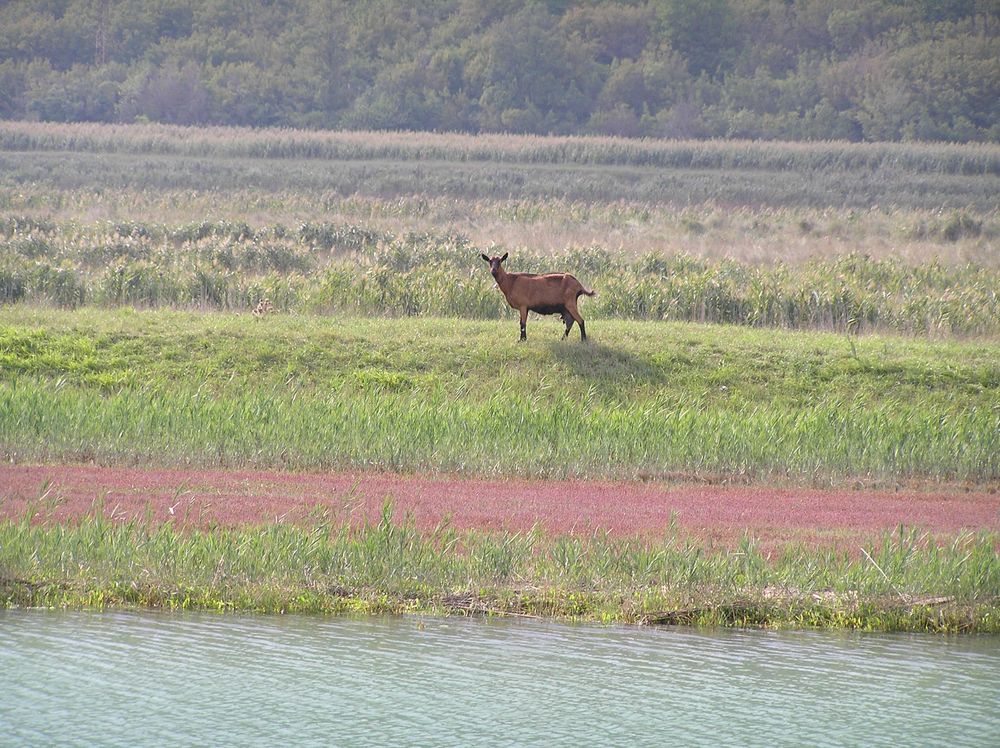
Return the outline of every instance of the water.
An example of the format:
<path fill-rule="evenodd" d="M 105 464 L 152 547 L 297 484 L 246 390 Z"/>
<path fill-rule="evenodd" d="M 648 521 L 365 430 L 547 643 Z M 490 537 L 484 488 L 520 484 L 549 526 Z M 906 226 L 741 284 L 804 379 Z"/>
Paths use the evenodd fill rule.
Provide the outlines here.
<path fill-rule="evenodd" d="M 607 628 L 528 621 L 400 618 L 267 617 L 191 614 L 0 611 L 0 746 L 386 745 L 425 746 L 512 745 L 838 745 L 1000 745 L 1000 638 L 867 635 L 814 632 Z"/>

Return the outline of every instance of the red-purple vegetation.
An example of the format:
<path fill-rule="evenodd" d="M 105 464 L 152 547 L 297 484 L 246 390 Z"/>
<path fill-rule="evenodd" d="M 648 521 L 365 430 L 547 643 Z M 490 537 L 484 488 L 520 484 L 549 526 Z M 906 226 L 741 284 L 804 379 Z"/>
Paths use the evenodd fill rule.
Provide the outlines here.
<path fill-rule="evenodd" d="M 936 534 L 972 530 L 1000 531 L 1000 493 L 899 491 L 889 492 L 754 487 L 666 485 L 612 482 L 491 481 L 385 474 L 322 474 L 124 469 L 97 467 L 8 465 L 0 467 L 0 517 L 20 518 L 30 507 L 35 521 L 67 522 L 91 511 L 99 501 L 106 515 L 122 520 L 149 515 L 153 521 L 200 526 L 310 521 L 318 507 L 337 523 L 377 521 L 386 499 L 392 499 L 397 521 L 409 514 L 418 528 L 430 529 L 445 522 L 458 529 L 525 531 L 536 526 L 551 534 L 588 534 L 598 530 L 617 536 L 662 536 L 674 517 L 678 528 L 726 545 L 747 532 L 766 543 L 792 541 L 841 543 L 847 540 L 876 536 L 901 524 Z"/>

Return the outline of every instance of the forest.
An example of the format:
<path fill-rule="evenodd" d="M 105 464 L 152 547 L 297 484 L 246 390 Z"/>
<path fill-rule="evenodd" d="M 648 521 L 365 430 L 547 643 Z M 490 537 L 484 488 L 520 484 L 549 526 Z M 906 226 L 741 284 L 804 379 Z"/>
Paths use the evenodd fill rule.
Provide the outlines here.
<path fill-rule="evenodd" d="M 59 122 L 158 123 L 316 129 L 515 133 L 695 139 L 1000 142 L 1000 16 L 995 0 L 553 0 L 369 0 L 16 0 L 0 3 L 0 119 Z"/>

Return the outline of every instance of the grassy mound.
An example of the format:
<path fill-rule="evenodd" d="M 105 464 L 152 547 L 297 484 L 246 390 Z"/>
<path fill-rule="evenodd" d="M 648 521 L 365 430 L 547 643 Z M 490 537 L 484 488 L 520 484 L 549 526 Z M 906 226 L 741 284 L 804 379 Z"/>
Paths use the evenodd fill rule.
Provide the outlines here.
<path fill-rule="evenodd" d="M 1000 479 L 1000 349 L 988 343 L 795 333 L 717 326 L 607 321 L 592 324 L 593 344 L 561 340 L 561 324 L 551 318 L 530 321 L 528 344 L 517 344 L 516 319 L 494 322 L 428 318 L 399 320 L 275 315 L 263 317 L 133 310 L 59 312 L 9 306 L 0 315 L 0 448 L 6 459 L 303 469 L 357 468 L 556 478 L 686 478 L 825 484 L 857 480 L 886 486 L 899 481 L 988 484 Z"/>

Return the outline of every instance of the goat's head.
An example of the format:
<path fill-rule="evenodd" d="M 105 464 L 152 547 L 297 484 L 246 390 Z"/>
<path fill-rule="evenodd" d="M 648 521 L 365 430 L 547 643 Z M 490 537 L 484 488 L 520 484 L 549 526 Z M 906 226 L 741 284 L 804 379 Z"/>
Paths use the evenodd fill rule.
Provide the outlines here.
<path fill-rule="evenodd" d="M 482 259 L 490 265 L 491 274 L 495 277 L 500 270 L 501 265 L 508 257 L 508 253 L 504 253 L 503 257 L 490 257 L 485 254 L 481 254 Z"/>

